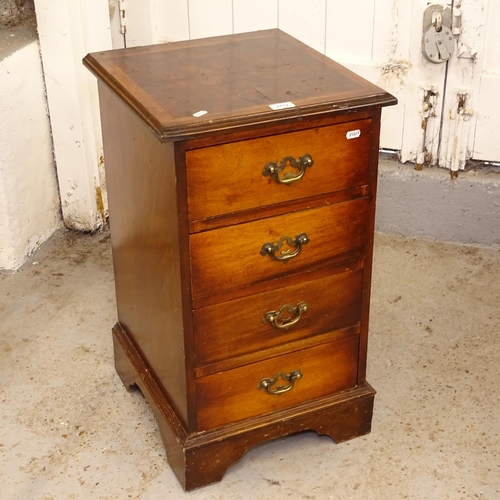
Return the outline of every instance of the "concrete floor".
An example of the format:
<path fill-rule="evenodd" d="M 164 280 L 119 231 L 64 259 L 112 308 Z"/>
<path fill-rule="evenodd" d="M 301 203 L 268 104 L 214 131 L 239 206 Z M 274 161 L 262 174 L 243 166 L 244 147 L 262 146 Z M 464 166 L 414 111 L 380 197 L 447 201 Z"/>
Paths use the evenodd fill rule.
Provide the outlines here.
<path fill-rule="evenodd" d="M 127 393 L 114 371 L 110 329 L 116 320 L 109 236 L 106 232 L 92 236 L 60 232 L 16 274 L 0 274 L 0 496 L 1 500 L 98 499 L 313 499 L 500 499 L 500 255 L 499 251 L 463 247 L 378 235 L 375 257 L 368 379 L 377 390 L 372 434 L 337 446 L 328 438 L 306 433 L 256 447 L 228 471 L 222 482 L 184 495 L 168 466 L 156 423 L 140 392 Z"/>

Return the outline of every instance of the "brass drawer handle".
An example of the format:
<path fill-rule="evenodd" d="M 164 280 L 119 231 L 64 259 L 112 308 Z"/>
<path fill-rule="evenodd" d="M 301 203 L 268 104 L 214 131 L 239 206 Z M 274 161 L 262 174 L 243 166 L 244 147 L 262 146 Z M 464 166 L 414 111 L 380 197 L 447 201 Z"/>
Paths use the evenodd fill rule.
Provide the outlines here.
<path fill-rule="evenodd" d="M 263 245 L 260 253 L 264 256 L 269 255 L 273 260 L 277 260 L 286 263 L 292 258 L 298 255 L 302 249 L 303 245 L 306 245 L 310 241 L 306 233 L 301 233 L 293 239 L 288 236 L 282 236 L 277 243 L 269 242 Z M 288 248 L 280 252 L 281 248 L 286 241 Z"/>
<path fill-rule="evenodd" d="M 260 390 L 264 389 L 268 394 L 275 395 L 280 395 L 291 390 L 294 386 L 295 381 L 300 379 L 303 376 L 300 370 L 293 370 L 288 375 L 282 372 L 277 373 L 273 379 L 265 378 L 261 380 L 257 388 Z M 273 390 L 272 387 L 277 382 L 280 377 L 286 382 L 289 382 L 289 385 L 280 384 L 276 386 Z"/>
<path fill-rule="evenodd" d="M 300 157 L 298 161 L 291 156 L 286 156 L 279 165 L 275 162 L 270 162 L 266 164 L 262 172 L 263 176 L 270 176 L 278 183 L 286 185 L 290 185 L 303 177 L 307 167 L 310 167 L 315 163 L 309 153 Z M 298 173 L 290 172 L 284 172 L 280 178 L 280 173 L 284 170 L 288 163 L 294 168 L 298 170 Z"/>
<path fill-rule="evenodd" d="M 298 323 L 302 316 L 302 314 L 308 311 L 308 304 L 302 301 L 297 303 L 295 307 L 290 304 L 287 304 L 281 307 L 279 311 L 270 311 L 266 313 L 263 319 L 263 323 L 269 323 L 274 327 L 280 329 L 284 329 L 286 330 L 292 326 Z M 287 312 L 291 315 L 295 315 L 295 318 L 286 318 L 280 323 L 279 321 L 283 316 Z"/>

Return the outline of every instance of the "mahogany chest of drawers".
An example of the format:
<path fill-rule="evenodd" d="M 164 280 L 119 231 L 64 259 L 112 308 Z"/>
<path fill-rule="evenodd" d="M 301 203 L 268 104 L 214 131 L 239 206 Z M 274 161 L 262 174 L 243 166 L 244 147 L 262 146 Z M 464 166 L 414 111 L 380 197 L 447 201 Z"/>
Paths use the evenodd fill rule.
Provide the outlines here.
<path fill-rule="evenodd" d="M 328 435 L 338 442 L 370 432 L 374 391 L 365 379 L 379 133 L 381 107 L 395 104 L 395 98 L 277 29 L 254 33 L 89 54 L 83 62 L 98 78 L 119 323 L 113 328 L 116 368 L 125 386 L 138 385 L 156 414 L 170 465 L 186 490 L 220 480 L 227 469 L 256 443 L 306 430 Z"/>

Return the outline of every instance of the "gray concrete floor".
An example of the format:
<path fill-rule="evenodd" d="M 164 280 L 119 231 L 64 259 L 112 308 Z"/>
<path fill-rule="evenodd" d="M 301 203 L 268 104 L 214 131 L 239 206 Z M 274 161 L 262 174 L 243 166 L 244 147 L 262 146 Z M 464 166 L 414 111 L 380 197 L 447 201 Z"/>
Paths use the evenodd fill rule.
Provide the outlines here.
<path fill-rule="evenodd" d="M 257 446 L 228 471 L 222 482 L 184 495 L 169 467 L 152 413 L 139 392 L 127 393 L 114 371 L 110 329 L 116 320 L 109 236 L 106 232 L 92 236 L 60 232 L 16 274 L 0 274 L 0 498 L 4 500 L 99 499 L 321 499 L 500 499 L 500 313 L 500 252 L 379 235 L 376 243 L 368 379 L 377 390 L 372 434 L 338 445 L 311 432 Z"/>

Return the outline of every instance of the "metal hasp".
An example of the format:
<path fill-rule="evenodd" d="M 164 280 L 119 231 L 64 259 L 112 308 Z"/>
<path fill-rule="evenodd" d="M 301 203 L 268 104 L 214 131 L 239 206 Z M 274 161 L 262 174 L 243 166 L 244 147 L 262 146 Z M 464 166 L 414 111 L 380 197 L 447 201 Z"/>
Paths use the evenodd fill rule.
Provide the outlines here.
<path fill-rule="evenodd" d="M 419 171 L 423 169 L 423 164 L 432 164 L 432 155 L 428 152 L 426 144 L 427 142 L 427 134 L 429 119 L 436 116 L 435 112 L 437 96 L 437 90 L 435 86 L 430 85 L 422 86 L 423 94 L 423 100 L 421 110 L 418 112 L 422 115 L 421 126 L 421 130 L 417 155 L 415 169 Z"/>
<path fill-rule="evenodd" d="M 449 7 L 437 4 L 430 4 L 424 12 L 423 21 L 423 27 L 422 50 L 424 56 L 429 62 L 437 64 L 444 63 L 450 59 L 454 52 L 454 43 L 452 27 L 453 23 L 452 11 Z"/>

